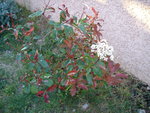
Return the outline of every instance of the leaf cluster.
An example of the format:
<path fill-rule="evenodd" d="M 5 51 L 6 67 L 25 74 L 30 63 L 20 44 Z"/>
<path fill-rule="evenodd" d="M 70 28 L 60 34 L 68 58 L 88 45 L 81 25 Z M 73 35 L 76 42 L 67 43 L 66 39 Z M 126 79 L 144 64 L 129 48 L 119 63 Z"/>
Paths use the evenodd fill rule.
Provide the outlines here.
<path fill-rule="evenodd" d="M 16 53 L 16 60 L 22 62 L 28 71 L 19 79 L 24 83 L 24 92 L 28 93 L 32 93 L 44 98 L 45 102 L 49 103 L 49 92 L 54 92 L 58 93 L 63 92 L 72 96 L 79 94 L 83 90 L 94 89 L 100 87 L 104 85 L 116 85 L 122 82 L 122 79 L 127 77 L 126 75 L 117 72 L 120 65 L 115 63 L 109 59 L 108 61 L 100 60 L 95 53 L 91 53 L 91 45 L 101 39 L 102 36 L 101 31 L 101 23 L 103 20 L 99 19 L 97 11 L 92 7 L 93 16 L 90 16 L 83 12 L 80 18 L 73 16 L 72 18 L 70 15 L 67 7 L 63 4 L 62 8 L 59 8 L 60 12 L 60 18 L 59 22 L 53 21 L 52 19 L 43 21 L 43 18 L 49 18 L 44 14 L 49 9 L 51 13 L 55 13 L 55 9 L 51 7 L 46 7 L 46 10 L 34 12 L 33 14 L 29 15 L 29 18 L 38 18 L 38 21 L 34 22 L 28 22 L 23 26 L 17 25 L 13 28 L 8 30 L 13 36 L 14 40 L 20 44 L 14 46 L 11 41 L 6 43 L 13 48 Z M 43 28 L 43 23 L 45 25 Z"/>

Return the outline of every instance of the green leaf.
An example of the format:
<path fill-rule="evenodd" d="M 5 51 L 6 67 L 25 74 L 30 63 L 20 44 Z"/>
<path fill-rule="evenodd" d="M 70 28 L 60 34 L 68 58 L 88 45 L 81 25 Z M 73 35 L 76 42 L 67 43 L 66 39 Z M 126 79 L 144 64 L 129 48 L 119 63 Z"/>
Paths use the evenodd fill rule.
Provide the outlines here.
<path fill-rule="evenodd" d="M 76 24 L 77 22 L 77 17 L 75 16 L 73 16 L 73 19 Z"/>
<path fill-rule="evenodd" d="M 71 60 L 69 59 L 67 60 L 62 63 L 62 67 L 66 67 L 70 62 L 71 64 Z"/>
<path fill-rule="evenodd" d="M 43 68 L 48 68 L 49 67 L 48 63 L 44 60 L 40 59 L 42 60 L 37 61 L 39 62 L 39 65 L 40 63 Z"/>
<path fill-rule="evenodd" d="M 16 25 L 16 29 L 22 29 L 24 27 L 22 25 L 18 25 L 17 27 Z"/>
<path fill-rule="evenodd" d="M 54 29 L 51 34 L 51 37 L 56 40 L 56 39 L 58 32 L 58 31 Z"/>
<path fill-rule="evenodd" d="M 60 53 L 61 51 L 64 55 L 66 52 L 66 50 L 64 48 L 60 48 Z"/>
<path fill-rule="evenodd" d="M 97 63 L 97 64 L 105 67 L 105 63 L 99 60 Z"/>
<path fill-rule="evenodd" d="M 38 91 L 38 87 L 34 85 L 32 85 L 31 88 L 31 93 L 36 94 Z"/>
<path fill-rule="evenodd" d="M 86 69 L 88 75 L 89 73 L 90 75 L 91 69 L 92 68 L 87 68 L 89 69 Z"/>
<path fill-rule="evenodd" d="M 61 11 L 60 14 L 60 23 L 66 20 L 66 15 L 65 11 Z"/>
<path fill-rule="evenodd" d="M 54 21 L 50 20 L 48 23 L 51 25 L 55 25 L 57 23 Z"/>
<path fill-rule="evenodd" d="M 23 51 L 25 50 L 28 49 L 29 46 L 27 45 L 25 46 L 20 50 Z"/>
<path fill-rule="evenodd" d="M 41 38 L 40 36 L 37 36 L 33 37 L 33 39 L 37 40 Z"/>
<path fill-rule="evenodd" d="M 82 60 L 78 60 L 77 63 L 78 66 L 80 70 L 84 69 L 85 65 L 85 64 Z"/>
<path fill-rule="evenodd" d="M 65 34 L 67 37 L 72 36 L 74 32 L 72 27 L 65 25 L 64 26 L 64 30 Z"/>
<path fill-rule="evenodd" d="M 40 65 L 36 65 L 36 69 L 39 74 L 42 70 Z"/>
<path fill-rule="evenodd" d="M 86 30 L 84 26 L 85 25 L 80 24 L 82 25 L 79 25 L 79 29 L 85 34 L 86 34 Z"/>
<path fill-rule="evenodd" d="M 92 68 L 90 68 L 86 69 L 87 73 L 86 74 L 86 78 L 89 84 L 89 85 L 93 85 L 93 78 L 91 74 L 90 75 L 91 69 Z"/>
<path fill-rule="evenodd" d="M 72 70 L 73 70 L 73 65 L 69 65 L 67 69 L 68 72 Z"/>
<path fill-rule="evenodd" d="M 94 67 L 93 70 L 94 74 L 99 76 L 100 78 L 102 75 L 102 70 L 100 68 Z"/>
<path fill-rule="evenodd" d="M 21 53 L 18 53 L 16 57 L 17 62 L 18 61 L 21 61 L 21 57 L 22 57 Z"/>
<path fill-rule="evenodd" d="M 91 74 L 87 74 L 86 77 L 87 80 L 89 85 L 93 85 L 93 78 Z"/>
<path fill-rule="evenodd" d="M 42 81 L 45 83 L 43 84 L 49 87 L 53 85 L 54 84 L 53 80 L 49 79 L 51 80 L 46 80 Z"/>
<path fill-rule="evenodd" d="M 42 77 L 43 79 L 48 78 L 53 76 L 50 74 L 44 74 Z"/>
<path fill-rule="evenodd" d="M 28 65 L 28 69 L 33 70 L 33 69 L 35 65 L 34 63 L 29 63 Z"/>
<path fill-rule="evenodd" d="M 24 86 L 23 90 L 25 94 L 26 93 L 29 94 L 30 92 L 30 87 L 31 89 L 30 84 L 26 85 L 28 86 Z"/>
<path fill-rule="evenodd" d="M 29 14 L 29 18 L 37 17 L 42 15 L 43 13 L 43 11 L 38 11 L 34 13 L 30 15 Z"/>

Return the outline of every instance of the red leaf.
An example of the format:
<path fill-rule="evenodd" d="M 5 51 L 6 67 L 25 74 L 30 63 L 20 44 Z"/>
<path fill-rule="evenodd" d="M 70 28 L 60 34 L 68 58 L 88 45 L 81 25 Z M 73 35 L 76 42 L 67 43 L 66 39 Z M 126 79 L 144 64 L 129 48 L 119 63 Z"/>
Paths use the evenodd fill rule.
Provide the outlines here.
<path fill-rule="evenodd" d="M 42 78 L 38 78 L 37 85 L 40 85 L 42 81 Z"/>
<path fill-rule="evenodd" d="M 108 67 L 111 73 L 113 70 L 113 60 L 112 62 L 109 58 L 108 63 Z"/>
<path fill-rule="evenodd" d="M 110 76 L 106 76 L 105 78 L 106 82 L 110 85 L 116 85 L 122 82 L 121 80 L 115 77 Z"/>
<path fill-rule="evenodd" d="M 61 86 L 59 86 L 60 91 L 61 90 L 65 90 L 65 87 Z"/>
<path fill-rule="evenodd" d="M 96 76 L 92 79 L 95 80 L 104 80 L 100 77 Z"/>
<path fill-rule="evenodd" d="M 92 19 L 94 17 L 87 15 L 86 16 L 90 19 Z"/>
<path fill-rule="evenodd" d="M 73 70 L 71 71 L 69 71 L 67 75 L 70 76 L 76 75 L 75 74 L 79 71 Z"/>
<path fill-rule="evenodd" d="M 74 22 L 74 19 L 72 17 L 70 20 L 70 21 L 71 26 Z"/>
<path fill-rule="evenodd" d="M 67 47 L 71 49 L 72 48 L 72 44 L 71 41 L 65 40 L 64 39 L 64 43 L 68 46 Z"/>
<path fill-rule="evenodd" d="M 44 93 L 44 91 L 39 91 L 36 95 L 40 97 L 42 97 Z"/>
<path fill-rule="evenodd" d="M 48 94 L 45 94 L 44 97 L 44 101 L 47 103 L 51 102 L 47 99 L 49 98 Z"/>
<path fill-rule="evenodd" d="M 74 55 L 67 54 L 67 57 L 72 59 L 73 57 L 74 59 Z"/>
<path fill-rule="evenodd" d="M 119 63 L 115 64 L 114 63 L 113 61 L 109 60 L 108 61 L 108 67 L 110 71 L 110 73 L 114 73 L 115 72 L 120 68 L 120 64 Z"/>
<path fill-rule="evenodd" d="M 63 8 L 67 7 L 65 5 L 65 4 L 62 4 Z"/>
<path fill-rule="evenodd" d="M 38 60 L 38 50 L 36 50 L 36 52 L 34 56 L 34 58 L 37 62 Z"/>
<path fill-rule="evenodd" d="M 114 65 L 113 71 L 115 72 L 120 68 L 120 64 L 118 63 Z"/>
<path fill-rule="evenodd" d="M 46 9 L 50 9 L 52 11 L 50 12 L 55 12 L 55 8 L 54 8 L 50 6 Z"/>
<path fill-rule="evenodd" d="M 95 15 L 97 15 L 97 11 L 92 7 L 92 11 L 93 11 Z"/>
<path fill-rule="evenodd" d="M 46 90 L 46 91 L 51 92 L 53 92 L 57 87 L 56 83 L 55 85 L 53 85 Z"/>
<path fill-rule="evenodd" d="M 76 83 L 76 79 L 71 79 L 67 80 L 65 84 L 66 86 L 71 85 L 77 84 Z"/>
<path fill-rule="evenodd" d="M 70 15 L 68 11 L 68 8 L 66 8 L 66 14 L 69 18 L 70 16 Z"/>
<path fill-rule="evenodd" d="M 50 60 L 48 59 L 44 60 L 49 63 L 50 63 Z"/>
<path fill-rule="evenodd" d="M 81 83 L 79 85 L 78 83 L 78 88 L 85 89 L 83 90 L 88 90 L 87 86 Z"/>
<path fill-rule="evenodd" d="M 74 96 L 76 94 L 77 90 L 75 86 L 73 86 L 70 90 L 71 97 L 72 96 Z"/>
<path fill-rule="evenodd" d="M 121 78 L 125 78 L 129 77 L 125 74 L 119 73 L 115 75 L 117 76 L 115 77 Z"/>
<path fill-rule="evenodd" d="M 58 79 L 58 83 L 59 83 L 63 80 L 62 79 L 61 77 L 58 77 L 57 81 Z"/>
<path fill-rule="evenodd" d="M 92 6 L 92 10 L 94 13 L 94 17 L 91 22 L 91 23 L 95 23 L 94 22 L 98 17 L 98 13 Z"/>
<path fill-rule="evenodd" d="M 99 66 L 102 71 L 103 74 L 105 75 L 107 72 L 104 66 L 101 65 Z"/>
<path fill-rule="evenodd" d="M 34 31 L 34 27 L 31 27 L 30 30 L 29 30 L 23 34 L 26 36 L 28 36 Z"/>
<path fill-rule="evenodd" d="M 95 89 L 97 86 L 97 82 L 95 81 L 93 81 L 93 85 Z"/>

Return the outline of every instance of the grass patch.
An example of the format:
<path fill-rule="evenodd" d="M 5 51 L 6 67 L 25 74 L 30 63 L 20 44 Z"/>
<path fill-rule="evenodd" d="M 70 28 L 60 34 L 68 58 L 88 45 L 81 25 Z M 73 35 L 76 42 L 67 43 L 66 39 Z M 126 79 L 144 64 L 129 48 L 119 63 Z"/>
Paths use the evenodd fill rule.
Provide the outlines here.
<path fill-rule="evenodd" d="M 17 66 L 14 61 L 15 61 L 15 57 L 12 56 L 14 55 L 6 54 L 6 53 L 0 56 L 0 62 L 9 67 L 3 68 L 1 65 L 0 70 L 0 112 L 5 113 L 21 113 L 19 112 L 26 113 L 73 113 L 71 112 L 80 113 L 92 113 L 90 112 L 97 113 L 137 113 L 138 108 L 139 109 L 144 109 L 148 111 L 149 109 L 149 104 L 147 100 L 146 99 L 150 98 L 149 91 L 147 90 L 143 91 L 145 87 L 144 84 L 137 80 L 136 80 L 132 77 L 130 77 L 121 84 L 117 86 L 103 86 L 95 90 L 83 91 L 79 93 L 81 94 L 74 97 L 68 96 L 64 93 L 59 93 L 55 96 L 53 92 L 50 96 L 50 103 L 46 104 L 43 100 L 43 98 L 39 98 L 32 94 L 29 94 L 23 93 L 21 89 L 22 85 L 19 80 L 19 79 L 16 75 L 16 74 L 22 72 L 18 70 L 17 71 Z M 89 105 L 87 109 L 83 111 L 82 107 L 85 103 Z M 10 71 L 12 67 L 16 71 L 14 74 L 14 71 Z"/>

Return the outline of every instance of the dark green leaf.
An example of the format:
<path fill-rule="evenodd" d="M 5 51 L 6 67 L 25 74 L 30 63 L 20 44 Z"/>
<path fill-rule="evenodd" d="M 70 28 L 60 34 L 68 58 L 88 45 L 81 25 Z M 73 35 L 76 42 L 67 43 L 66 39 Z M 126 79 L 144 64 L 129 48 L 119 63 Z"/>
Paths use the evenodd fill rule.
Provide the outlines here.
<path fill-rule="evenodd" d="M 25 50 L 28 49 L 29 46 L 27 45 L 25 46 L 20 50 L 23 51 Z"/>
<path fill-rule="evenodd" d="M 39 61 L 39 65 L 40 63 L 43 68 L 48 68 L 49 67 L 48 63 L 44 60 L 39 60 L 38 63 Z"/>
<path fill-rule="evenodd" d="M 25 85 L 23 89 L 24 93 L 25 93 L 29 94 L 30 92 L 30 88 L 31 90 L 30 85 L 29 83 L 26 87 Z"/>
<path fill-rule="evenodd" d="M 49 87 L 53 85 L 53 80 L 49 79 L 51 80 L 44 80 L 44 84 Z"/>
<path fill-rule="evenodd" d="M 55 25 L 55 21 L 50 20 L 49 23 L 51 25 Z"/>
<path fill-rule="evenodd" d="M 85 34 L 86 34 L 86 30 L 84 26 L 85 25 L 80 24 L 82 25 L 79 25 L 79 29 Z"/>
<path fill-rule="evenodd" d="M 21 53 L 18 53 L 16 57 L 17 62 L 18 61 L 21 61 L 21 57 L 22 57 Z"/>
<path fill-rule="evenodd" d="M 31 93 L 36 94 L 38 91 L 38 87 L 34 85 L 32 85 L 31 88 Z"/>
<path fill-rule="evenodd" d="M 72 27 L 65 25 L 64 26 L 64 30 L 65 34 L 67 37 L 72 36 L 74 32 Z"/>
<path fill-rule="evenodd" d="M 100 78 L 102 75 L 102 70 L 100 68 L 96 67 L 94 67 L 93 70 L 94 74 L 99 76 Z"/>
<path fill-rule="evenodd" d="M 37 40 L 41 38 L 40 36 L 37 36 L 33 37 L 33 39 Z"/>
<path fill-rule="evenodd" d="M 43 13 L 43 11 L 38 11 L 34 13 L 30 15 L 29 14 L 29 18 L 37 17 L 42 15 Z"/>
<path fill-rule="evenodd" d="M 91 74 L 87 74 L 86 77 L 87 80 L 89 85 L 93 85 L 93 78 Z"/>
<path fill-rule="evenodd" d="M 33 69 L 35 65 L 34 63 L 29 63 L 28 65 L 28 69 L 33 70 Z"/>

